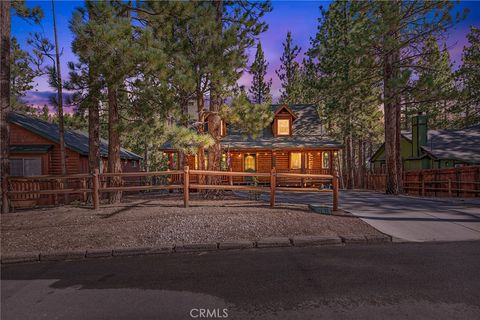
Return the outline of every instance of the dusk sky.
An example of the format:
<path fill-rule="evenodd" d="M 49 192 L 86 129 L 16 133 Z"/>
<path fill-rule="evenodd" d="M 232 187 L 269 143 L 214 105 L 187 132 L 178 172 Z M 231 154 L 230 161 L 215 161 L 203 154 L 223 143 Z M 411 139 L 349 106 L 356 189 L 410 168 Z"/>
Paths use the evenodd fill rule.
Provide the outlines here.
<path fill-rule="evenodd" d="M 266 15 L 265 20 L 269 25 L 269 30 L 260 36 L 266 58 L 269 63 L 268 77 L 273 79 L 272 93 L 275 99 L 279 97 L 280 82 L 275 73 L 279 65 L 282 52 L 282 43 L 286 36 L 287 31 L 291 31 L 294 43 L 300 46 L 302 50 L 299 60 L 301 60 L 305 51 L 309 46 L 310 37 L 315 36 L 318 24 L 316 20 L 320 17 L 319 5 L 327 7 L 330 1 L 272 1 L 273 11 Z M 450 30 L 446 37 L 453 64 L 457 67 L 461 61 L 462 48 L 467 44 L 466 35 L 471 25 L 480 26 L 480 2 L 472 1 L 463 1 L 455 7 L 454 12 L 463 11 L 464 8 L 469 8 L 470 12 L 467 18 Z M 53 41 L 53 26 L 50 1 L 27 1 L 28 6 L 40 6 L 44 12 L 44 17 L 40 26 L 16 17 L 12 17 L 12 35 L 16 37 L 23 49 L 30 50 L 26 42 L 31 32 L 42 32 Z M 66 65 L 68 61 L 76 61 L 76 57 L 71 51 L 72 35 L 68 27 L 73 10 L 83 4 L 81 1 L 56 1 L 57 23 L 60 44 L 63 49 L 62 62 L 61 68 L 64 79 L 67 79 L 68 70 Z M 26 100 L 31 104 L 41 106 L 48 102 L 48 97 L 52 92 L 44 78 L 37 78 L 35 91 L 29 93 Z M 244 74 L 238 83 L 248 87 L 251 83 L 249 74 Z M 249 53 L 252 59 L 255 53 L 253 48 Z"/>

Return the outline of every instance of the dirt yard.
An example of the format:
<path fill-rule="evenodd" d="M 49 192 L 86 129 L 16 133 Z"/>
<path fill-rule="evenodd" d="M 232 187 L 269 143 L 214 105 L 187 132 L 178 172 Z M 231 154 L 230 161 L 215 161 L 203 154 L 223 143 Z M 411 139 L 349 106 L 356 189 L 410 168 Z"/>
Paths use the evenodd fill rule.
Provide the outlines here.
<path fill-rule="evenodd" d="M 28 252 L 42 252 L 61 251 L 81 249 L 155 246 L 160 244 L 201 243 L 236 239 L 255 240 L 266 237 L 304 235 L 374 235 L 380 233 L 367 224 L 345 212 L 340 212 L 333 216 L 320 215 L 310 211 L 306 205 L 281 204 L 273 210 L 264 202 L 239 199 L 232 196 L 223 200 L 207 201 L 196 196 L 192 197 L 189 208 L 182 208 L 182 199 L 176 195 L 158 195 L 153 196 L 131 197 L 120 205 L 105 205 L 98 212 L 86 207 L 70 206 L 32 210 L 6 214 L 1 216 L 1 254 Z"/>

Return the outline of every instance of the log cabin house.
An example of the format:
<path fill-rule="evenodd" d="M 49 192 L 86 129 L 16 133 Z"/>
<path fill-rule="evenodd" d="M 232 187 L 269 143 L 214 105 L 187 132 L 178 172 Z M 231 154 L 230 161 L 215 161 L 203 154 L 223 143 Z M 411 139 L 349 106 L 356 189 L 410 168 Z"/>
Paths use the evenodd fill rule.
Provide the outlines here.
<path fill-rule="evenodd" d="M 8 122 L 10 133 L 9 147 L 10 151 L 10 176 L 15 177 L 49 175 L 61 175 L 59 132 L 58 125 L 16 112 L 11 112 L 8 116 Z M 88 173 L 88 134 L 77 130 L 65 129 L 65 137 L 67 174 Z M 133 172 L 140 171 L 140 161 L 142 157 L 128 150 L 121 148 L 120 154 L 123 172 Z M 18 196 L 17 202 L 29 202 L 23 204 L 30 206 L 37 204 L 51 204 L 52 200 L 51 196 L 41 196 L 33 194 L 32 195 Z M 100 149 L 102 160 L 100 164 L 101 172 L 106 172 L 108 157 L 108 142 L 101 138 Z M 15 190 L 30 190 L 27 188 L 40 188 L 38 181 L 34 184 L 30 182 L 23 184 L 17 181 L 15 186 L 10 187 Z"/>
<path fill-rule="evenodd" d="M 271 106 L 274 117 L 272 123 L 264 129 L 258 137 L 254 138 L 245 136 L 230 126 L 222 122 L 222 131 L 224 135 L 221 141 L 223 153 L 222 158 L 225 169 L 237 172 L 270 172 L 273 167 L 278 172 L 286 172 L 320 174 L 334 174 L 334 159 L 342 145 L 326 134 L 315 105 L 309 104 L 297 104 L 293 105 L 277 104 Z M 169 148 L 168 144 L 163 147 L 163 151 L 168 154 L 170 169 L 179 169 L 177 151 Z M 198 169 L 197 156 L 189 156 L 187 162 L 191 169 Z M 235 177 L 234 182 L 238 183 L 245 182 L 245 178 Z"/>

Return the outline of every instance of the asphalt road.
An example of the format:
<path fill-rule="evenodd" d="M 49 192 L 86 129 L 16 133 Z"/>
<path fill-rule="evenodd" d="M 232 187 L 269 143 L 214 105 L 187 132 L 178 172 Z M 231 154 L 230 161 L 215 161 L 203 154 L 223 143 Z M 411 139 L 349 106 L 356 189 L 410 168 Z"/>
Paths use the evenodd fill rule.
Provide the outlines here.
<path fill-rule="evenodd" d="M 480 242 L 454 242 L 450 243 L 414 243 L 298 248 L 253 249 L 242 251 L 230 251 L 109 258 L 67 262 L 3 265 L 1 277 L 1 320 L 21 319 L 201 319 L 201 309 L 208 309 L 218 319 L 460 319 L 480 319 Z"/>
<path fill-rule="evenodd" d="M 396 238 L 411 241 L 453 241 L 480 240 L 480 199 L 474 198 L 463 201 L 438 198 L 429 198 L 394 196 L 373 192 L 340 191 L 339 207 L 355 215 L 382 232 Z M 307 204 L 314 203 L 323 203 L 331 205 L 331 195 L 324 193 L 289 193 L 279 192 L 276 198 L 278 202 L 303 203 Z M 262 200 L 269 201 L 269 195 L 262 195 Z"/>

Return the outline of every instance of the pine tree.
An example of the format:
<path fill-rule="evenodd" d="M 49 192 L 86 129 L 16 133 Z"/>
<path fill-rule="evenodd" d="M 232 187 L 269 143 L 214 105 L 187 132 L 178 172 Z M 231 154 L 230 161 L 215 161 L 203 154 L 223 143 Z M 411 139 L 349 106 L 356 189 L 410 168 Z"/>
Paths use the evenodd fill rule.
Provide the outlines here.
<path fill-rule="evenodd" d="M 57 113 L 59 129 L 60 160 L 61 167 L 61 171 L 62 175 L 66 175 L 67 173 L 65 141 L 64 119 L 63 104 L 63 86 L 61 74 L 60 53 L 58 39 L 57 29 L 56 24 L 55 5 L 55 1 L 53 0 L 51 2 L 52 7 L 53 27 L 54 34 L 55 52 L 55 67 L 56 75 L 57 103 Z M 64 196 L 67 197 L 67 194 Z"/>
<path fill-rule="evenodd" d="M 221 166 L 221 123 L 220 114 L 222 106 L 227 95 L 235 85 L 242 73 L 238 71 L 246 68 L 247 62 L 246 50 L 254 45 L 256 37 L 267 29 L 267 25 L 260 20 L 265 13 L 271 10 L 270 3 L 242 1 L 238 2 L 218 1 L 213 3 L 215 22 L 214 28 L 210 39 L 212 44 L 209 65 L 211 71 L 210 76 L 210 104 L 208 122 L 208 129 L 215 142 L 208 150 L 208 170 L 220 170 Z"/>
<path fill-rule="evenodd" d="M 89 152 L 88 158 L 89 164 L 89 172 L 93 174 L 96 170 L 100 170 L 101 157 L 100 150 L 100 101 L 103 97 L 101 91 L 104 85 L 99 73 L 95 69 L 95 62 L 98 58 L 90 52 L 90 44 L 95 41 L 95 34 L 90 31 L 89 20 L 95 20 L 96 14 L 96 7 L 94 3 L 86 0 L 85 7 L 77 8 L 72 17 L 70 24 L 70 29 L 74 35 L 74 39 L 72 43 L 72 50 L 78 57 L 79 62 L 75 64 L 71 62 L 68 65 L 70 70 L 69 74 L 70 80 L 67 84 L 68 89 L 74 91 L 73 98 L 73 102 L 79 110 L 86 110 L 88 114 Z"/>
<path fill-rule="evenodd" d="M 261 134 L 262 130 L 272 123 L 274 117 L 269 100 L 261 104 L 257 103 L 252 103 L 248 98 L 247 94 L 240 90 L 240 92 L 234 96 L 230 106 L 224 106 L 220 113 L 223 120 L 227 122 L 232 127 L 239 130 L 243 135 L 255 138 L 256 137 Z"/>
<path fill-rule="evenodd" d="M 369 24 L 366 29 L 370 31 L 361 38 L 365 57 L 372 56 L 378 57 L 378 70 L 382 70 L 380 81 L 383 85 L 385 136 L 386 190 L 387 194 L 398 194 L 403 190 L 402 171 L 402 162 L 400 151 L 401 108 L 403 101 L 402 97 L 408 92 L 409 85 L 413 74 L 422 68 L 418 62 L 421 56 L 425 56 L 426 52 L 421 53 L 423 45 L 432 37 L 436 38 L 462 18 L 461 14 L 457 14 L 456 18 L 452 19 L 450 13 L 453 7 L 453 3 L 446 1 L 425 2 L 419 1 L 403 2 L 399 1 L 379 2 L 372 1 L 365 4 Z"/>
<path fill-rule="evenodd" d="M 369 75 L 365 69 L 367 63 L 372 64 L 372 59 L 365 58 L 359 59 L 359 50 L 355 41 L 364 31 L 364 22 L 360 13 L 360 4 L 356 2 L 336 1 L 329 6 L 328 10 L 322 10 L 320 24 L 317 35 L 312 41 L 312 46 L 307 53 L 309 58 L 304 64 L 304 68 L 308 68 L 308 79 L 305 75 L 306 83 L 320 91 L 315 99 L 321 103 L 320 108 L 321 114 L 327 125 L 327 130 L 346 144 L 342 154 L 342 171 L 345 175 L 346 180 L 344 184 L 349 190 L 355 186 L 355 173 L 357 164 L 354 160 L 354 153 L 355 140 L 370 141 L 375 140 L 376 136 L 367 136 L 361 131 L 368 125 L 379 121 L 379 101 L 375 97 L 378 92 L 378 86 L 373 82 L 363 82 Z M 315 98 L 314 93 L 308 93 Z"/>
<path fill-rule="evenodd" d="M 63 84 L 58 69 L 60 65 L 60 55 L 55 45 L 51 43 L 51 41 L 43 35 L 39 33 L 35 33 L 26 41 L 32 46 L 34 55 L 36 56 L 35 63 L 37 66 L 37 75 L 44 75 L 48 76 L 48 82 L 51 88 L 55 89 L 57 92 L 56 96 L 51 99 L 53 105 L 56 109 L 59 128 L 60 164 L 61 162 L 61 175 L 67 175 L 66 166 L 66 153 L 64 139 L 63 102 L 63 96 L 62 92 L 63 88 Z"/>
<path fill-rule="evenodd" d="M 91 75 L 102 77 L 105 84 L 108 108 L 108 139 L 109 143 L 108 156 L 108 173 L 118 173 L 122 171 L 120 156 L 120 148 L 121 124 L 120 119 L 121 103 L 126 95 L 124 82 L 134 70 L 137 62 L 141 60 L 142 51 L 134 40 L 129 8 L 122 3 L 112 2 L 91 2 L 90 14 L 96 18 L 88 21 L 86 28 L 91 36 L 89 40 L 87 49 L 84 53 L 84 58 L 95 73 Z M 119 202 L 121 198 L 121 192 L 111 192 L 109 199 L 111 203 Z M 122 179 L 118 177 L 111 177 L 108 184 L 113 187 L 122 185 Z"/>
<path fill-rule="evenodd" d="M 464 112 L 464 118 L 463 123 L 458 124 L 461 126 L 467 127 L 471 125 L 480 123 L 480 54 L 480 28 L 472 26 L 467 37 L 469 44 L 469 46 L 463 48 L 462 61 L 463 63 L 458 73 L 461 83 L 461 100 L 462 108 L 458 111 Z"/>
<path fill-rule="evenodd" d="M 22 50 L 16 38 L 12 37 L 11 41 L 10 64 L 11 68 L 10 85 L 10 104 L 13 109 L 18 109 L 19 107 L 24 105 L 20 99 L 26 95 L 26 93 L 34 88 L 33 80 L 38 75 L 36 71 L 33 67 L 33 57 L 26 51 Z"/>
<path fill-rule="evenodd" d="M 281 59 L 280 57 L 281 64 L 278 70 L 275 71 L 282 83 L 282 87 L 280 101 L 287 104 L 301 103 L 303 101 L 299 101 L 299 71 L 300 67 L 296 59 L 302 49 L 296 45 L 293 45 L 291 33 L 290 30 L 287 34 L 285 42 L 283 44 L 283 53 Z"/>
<path fill-rule="evenodd" d="M 264 80 L 267 73 L 268 64 L 264 56 L 264 54 L 260 40 L 257 45 L 255 59 L 251 66 L 250 65 L 249 71 L 252 76 L 252 84 L 249 92 L 251 96 L 251 100 L 253 103 L 260 104 L 271 101 L 272 97 L 270 91 L 272 83 L 272 78 L 268 81 Z"/>
<path fill-rule="evenodd" d="M 453 115 L 450 109 L 455 95 L 454 88 L 455 90 L 454 75 L 451 69 L 451 64 L 449 54 L 445 44 L 441 51 L 435 38 L 430 38 L 425 43 L 422 56 L 418 62 L 418 79 L 414 84 L 413 95 L 415 98 L 412 102 L 410 113 L 425 112 L 428 116 L 428 124 L 429 128 L 434 129 L 444 128 L 448 127 Z M 407 115 L 406 120 L 409 120 Z"/>
<path fill-rule="evenodd" d="M 6 214 L 9 210 L 7 194 L 7 182 L 5 178 L 10 174 L 9 151 L 9 128 L 7 122 L 7 114 L 11 111 L 10 98 L 10 75 L 11 77 L 10 60 L 11 21 L 10 17 L 12 8 L 17 15 L 33 19 L 37 24 L 42 17 L 42 11 L 37 7 L 30 9 L 26 7 L 24 1 L 0 1 L 0 169 L 2 201 L 1 212 Z"/>

